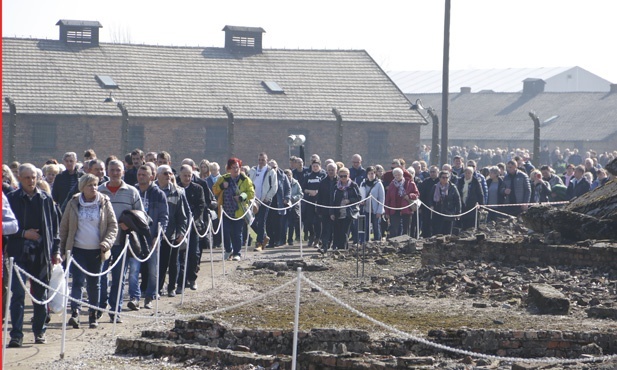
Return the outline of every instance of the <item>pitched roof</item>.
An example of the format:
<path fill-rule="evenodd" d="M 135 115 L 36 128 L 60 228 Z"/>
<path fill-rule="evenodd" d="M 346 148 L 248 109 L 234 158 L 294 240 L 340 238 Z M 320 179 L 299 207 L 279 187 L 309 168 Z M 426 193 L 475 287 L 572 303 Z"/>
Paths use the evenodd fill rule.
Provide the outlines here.
<path fill-rule="evenodd" d="M 541 140 L 556 141 L 602 141 L 617 133 L 617 93 L 545 93 L 532 96 L 516 93 L 462 93 L 449 95 L 448 120 L 448 137 L 453 140 L 533 140 L 533 123 L 529 116 L 529 111 L 534 111 L 541 118 Z M 441 94 L 407 94 L 411 102 L 421 98 L 424 107 L 433 107 L 441 122 Z M 431 140 L 431 127 L 421 127 L 421 140 Z"/>
<path fill-rule="evenodd" d="M 364 50 L 291 50 L 269 49 L 257 54 L 232 52 L 223 48 L 177 47 L 101 43 L 99 47 L 85 47 L 52 40 L 3 38 L 3 95 L 12 97 L 20 113 L 86 115 L 118 115 L 116 104 L 102 103 L 111 90 L 116 100 L 123 101 L 132 116 L 163 117 L 226 118 L 222 105 L 230 107 L 237 119 L 279 120 L 334 120 L 331 108 L 337 108 L 341 113 L 344 121 L 371 122 L 427 123 L 418 113 L 410 109 L 410 103 L 399 89 Z M 99 85 L 96 75 L 110 76 L 118 85 L 119 89 L 109 90 Z M 284 94 L 271 93 L 262 85 L 262 81 L 274 81 L 284 90 Z M 3 111 L 8 109 L 5 103 Z"/>
<path fill-rule="evenodd" d="M 523 88 L 522 81 L 528 78 L 534 78 L 541 79 L 547 82 L 545 91 L 562 92 L 587 91 L 592 92 L 600 92 L 609 91 L 610 82 L 580 67 L 555 67 L 551 68 L 524 68 L 490 69 L 451 70 L 449 74 L 449 89 L 451 93 L 460 91 L 460 87 L 470 87 L 474 93 L 484 90 L 491 90 L 495 92 L 520 92 Z M 391 71 L 387 73 L 404 93 L 437 93 L 442 91 L 442 71 Z"/>

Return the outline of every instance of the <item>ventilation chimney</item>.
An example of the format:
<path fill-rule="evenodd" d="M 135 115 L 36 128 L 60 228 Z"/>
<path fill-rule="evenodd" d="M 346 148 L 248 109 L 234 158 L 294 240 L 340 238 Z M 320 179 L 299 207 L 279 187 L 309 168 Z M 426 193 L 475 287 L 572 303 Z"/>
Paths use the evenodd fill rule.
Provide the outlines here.
<path fill-rule="evenodd" d="M 609 93 L 614 94 L 612 93 L 617 93 L 617 84 L 612 83 L 611 85 L 610 83 L 610 88 Z"/>
<path fill-rule="evenodd" d="M 99 28 L 103 28 L 99 21 L 64 20 L 60 20 L 55 24 L 60 27 L 60 40 L 68 44 L 77 44 L 95 46 L 99 46 Z"/>
<path fill-rule="evenodd" d="M 471 87 L 460 87 L 460 93 L 462 94 L 466 94 L 471 93 Z"/>
<path fill-rule="evenodd" d="M 546 83 L 544 80 L 537 78 L 528 78 L 524 80 L 523 81 L 523 95 L 536 95 L 540 93 L 544 92 L 544 87 Z"/>
<path fill-rule="evenodd" d="M 231 26 L 227 25 L 223 29 L 225 32 L 225 49 L 236 51 L 259 53 L 262 53 L 262 35 L 266 31 L 260 27 L 251 27 Z"/>

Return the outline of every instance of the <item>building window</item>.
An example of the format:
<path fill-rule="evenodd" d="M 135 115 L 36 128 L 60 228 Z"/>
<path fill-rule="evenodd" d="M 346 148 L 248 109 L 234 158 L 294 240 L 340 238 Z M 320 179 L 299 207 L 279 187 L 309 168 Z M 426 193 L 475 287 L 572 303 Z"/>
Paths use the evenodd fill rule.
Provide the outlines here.
<path fill-rule="evenodd" d="M 254 48 L 255 44 L 255 38 L 253 37 L 233 36 L 232 39 L 233 44 L 237 47 L 243 47 Z"/>
<path fill-rule="evenodd" d="M 57 130 L 57 124 L 53 123 L 40 123 L 35 125 L 35 127 L 32 132 L 32 141 L 34 150 L 47 151 L 51 151 L 56 150 Z"/>
<path fill-rule="evenodd" d="M 206 127 L 205 147 L 205 154 L 207 157 L 218 158 L 223 158 L 227 155 L 228 147 L 228 136 L 227 127 Z"/>
<path fill-rule="evenodd" d="M 368 131 L 368 156 L 371 161 L 377 161 L 389 158 L 388 149 L 388 135 L 387 131 Z"/>
<path fill-rule="evenodd" d="M 128 138 L 128 148 L 144 148 L 144 126 L 129 125 Z"/>

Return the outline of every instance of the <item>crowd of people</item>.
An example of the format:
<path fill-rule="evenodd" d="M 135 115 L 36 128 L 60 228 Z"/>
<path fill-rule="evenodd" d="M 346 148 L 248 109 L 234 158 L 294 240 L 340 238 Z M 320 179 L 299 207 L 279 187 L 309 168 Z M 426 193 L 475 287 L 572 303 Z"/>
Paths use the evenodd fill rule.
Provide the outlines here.
<path fill-rule="evenodd" d="M 49 282 L 52 267 L 71 258 L 70 270 L 72 278 L 69 326 L 80 329 L 81 303 L 84 286 L 88 297 L 88 326 L 96 329 L 105 309 L 110 308 L 109 320 L 121 324 L 125 285 L 128 286 L 128 310 L 152 309 L 154 301 L 163 296 L 173 297 L 187 289 L 196 290 L 202 251 L 223 246 L 224 260 L 241 261 L 243 246 L 252 245 L 257 252 L 303 240 L 323 254 L 373 239 L 379 241 L 405 234 L 426 237 L 474 227 L 477 220 L 473 211 L 480 204 L 500 211 L 488 213 L 488 221 L 507 215 L 517 216 L 532 203 L 568 201 L 604 184 L 612 177 L 603 168 L 617 153 L 586 152 L 583 158 L 575 151 L 543 148 L 541 167 L 532 166 L 528 151 L 451 147 L 452 160 L 441 167 L 427 165 L 431 150 L 425 147 L 408 168 L 404 159 L 394 158 L 387 171 L 380 163 L 364 167 L 360 153 L 352 155 L 349 165 L 313 154 L 306 165 L 303 158 L 292 156 L 285 170 L 265 153 L 258 153 L 256 166 L 246 166 L 239 158 L 229 158 L 223 174 L 218 163 L 187 158 L 175 169 L 168 151 L 145 153 L 137 148 L 121 159 L 113 156 L 101 161 L 93 150 L 86 150 L 80 162 L 75 152 L 66 152 L 61 161 L 50 159 L 40 168 L 28 163 L 3 164 L 3 266 L 6 275 L 8 258 L 13 257 L 15 265 L 45 284 Z M 25 292 L 14 269 L 11 289 L 9 307 L 12 326 L 8 347 L 22 347 Z M 32 329 L 36 343 L 43 344 L 49 314 L 46 306 L 35 302 Z M 30 294 L 38 301 L 45 301 L 47 290 L 32 280 Z M 119 260 L 127 242 L 130 250 L 125 263 L 113 263 Z M 110 274 L 103 274 L 110 266 L 114 266 Z"/>

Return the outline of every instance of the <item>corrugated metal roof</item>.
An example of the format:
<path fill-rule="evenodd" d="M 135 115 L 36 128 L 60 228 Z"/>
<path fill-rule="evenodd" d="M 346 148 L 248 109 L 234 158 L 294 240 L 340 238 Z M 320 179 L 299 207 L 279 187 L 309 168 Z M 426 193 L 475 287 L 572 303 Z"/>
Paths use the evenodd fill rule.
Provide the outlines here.
<path fill-rule="evenodd" d="M 592 88 L 582 87 L 580 83 L 572 84 L 569 90 L 557 90 L 561 91 L 608 91 L 610 82 L 579 67 L 556 67 L 552 68 L 519 68 L 497 69 L 457 70 L 449 71 L 449 89 L 451 93 L 459 92 L 461 87 L 469 87 L 475 92 L 486 90 L 491 90 L 497 92 L 520 92 L 523 88 L 523 81 L 527 78 L 535 78 L 542 79 L 548 82 L 552 79 L 563 74 L 569 74 L 568 78 L 593 80 L 594 86 L 599 84 L 600 88 Z M 436 93 L 442 91 L 442 71 L 389 71 L 389 75 L 404 93 Z M 547 85 L 547 91 L 552 90 Z"/>
<path fill-rule="evenodd" d="M 528 114 L 532 110 L 536 112 L 542 122 L 554 116 L 559 116 L 541 127 L 541 140 L 558 141 L 577 141 L 582 140 L 601 141 L 617 134 L 617 94 L 580 92 L 570 93 L 550 93 L 545 92 L 534 96 L 527 96 L 520 93 L 480 93 L 450 94 L 448 110 L 448 135 L 450 140 L 505 140 L 511 138 L 522 140 L 533 140 L 533 123 Z M 421 98 L 424 107 L 433 107 L 437 115 L 441 117 L 441 94 L 407 94 L 411 102 Z M 421 127 L 421 140 L 431 140 L 431 127 Z"/>
<path fill-rule="evenodd" d="M 101 44 L 97 47 L 83 47 L 50 40 L 3 38 L 3 95 L 13 97 L 19 112 L 39 114 L 114 115 L 118 114 L 116 105 L 102 103 L 110 93 L 96 82 L 95 75 L 109 75 L 120 87 L 112 93 L 116 100 L 123 101 L 132 116 L 155 117 L 181 117 L 226 118 L 222 105 L 229 106 L 237 119 L 290 120 L 333 120 L 332 108 L 338 108 L 346 122 L 372 122 L 426 123 L 425 119 L 410 108 L 410 103 L 397 87 L 364 50 L 265 50 L 260 54 L 244 54 L 220 48 L 151 46 L 122 44 Z M 270 94 L 261 86 L 261 81 L 276 81 L 284 90 L 285 94 Z M 9 109 L 3 104 L 3 111 Z"/>

